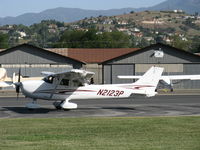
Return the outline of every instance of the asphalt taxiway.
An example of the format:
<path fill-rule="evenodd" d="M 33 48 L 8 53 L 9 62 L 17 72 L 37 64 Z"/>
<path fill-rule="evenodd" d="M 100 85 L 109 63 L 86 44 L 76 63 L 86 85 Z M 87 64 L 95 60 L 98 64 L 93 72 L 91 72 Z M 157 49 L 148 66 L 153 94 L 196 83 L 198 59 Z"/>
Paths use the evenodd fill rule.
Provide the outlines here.
<path fill-rule="evenodd" d="M 0 118 L 47 118 L 70 117 L 132 117 L 165 116 L 177 116 L 200 115 L 200 95 L 159 95 L 151 98 L 143 98 L 145 97 L 126 99 L 114 99 L 92 100 L 75 100 L 71 101 L 78 104 L 78 109 L 74 110 L 67 111 L 61 110 L 56 110 L 52 104 L 54 102 L 50 101 L 38 100 L 38 104 L 40 104 L 42 108 L 30 111 L 25 107 L 26 103 L 31 102 L 31 99 L 26 99 L 21 96 L 18 100 L 14 97 L 0 97 Z"/>

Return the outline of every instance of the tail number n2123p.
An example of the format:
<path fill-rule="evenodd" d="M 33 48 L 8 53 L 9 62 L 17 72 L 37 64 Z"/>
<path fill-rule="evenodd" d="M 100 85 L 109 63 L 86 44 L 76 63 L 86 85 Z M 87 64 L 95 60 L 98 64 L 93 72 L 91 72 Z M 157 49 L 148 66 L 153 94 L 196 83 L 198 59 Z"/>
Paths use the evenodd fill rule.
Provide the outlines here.
<path fill-rule="evenodd" d="M 106 96 L 110 96 L 119 97 L 119 96 L 124 94 L 124 91 L 114 90 L 100 89 L 97 94 L 97 95 Z"/>

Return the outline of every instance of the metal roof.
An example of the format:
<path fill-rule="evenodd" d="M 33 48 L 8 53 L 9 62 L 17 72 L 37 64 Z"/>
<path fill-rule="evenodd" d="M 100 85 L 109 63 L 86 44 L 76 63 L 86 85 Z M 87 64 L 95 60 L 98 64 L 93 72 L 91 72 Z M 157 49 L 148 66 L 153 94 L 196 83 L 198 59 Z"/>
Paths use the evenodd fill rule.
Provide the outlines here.
<path fill-rule="evenodd" d="M 54 48 L 50 49 L 46 49 L 48 50 L 55 53 L 72 58 L 83 62 L 90 63 L 101 63 L 108 60 L 124 55 L 138 50 L 140 49 L 136 48 L 115 48 L 101 49 L 97 48 L 93 49 L 93 48 L 88 49 L 84 48 Z"/>

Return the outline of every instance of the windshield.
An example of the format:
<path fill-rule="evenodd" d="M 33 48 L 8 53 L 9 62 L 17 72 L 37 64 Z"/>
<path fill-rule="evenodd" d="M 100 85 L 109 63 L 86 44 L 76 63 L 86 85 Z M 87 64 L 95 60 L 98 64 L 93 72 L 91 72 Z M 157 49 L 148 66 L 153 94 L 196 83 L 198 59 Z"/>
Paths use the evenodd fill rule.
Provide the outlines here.
<path fill-rule="evenodd" d="M 48 83 L 51 83 L 52 85 L 54 78 L 53 76 L 48 76 L 43 79 L 43 80 Z"/>

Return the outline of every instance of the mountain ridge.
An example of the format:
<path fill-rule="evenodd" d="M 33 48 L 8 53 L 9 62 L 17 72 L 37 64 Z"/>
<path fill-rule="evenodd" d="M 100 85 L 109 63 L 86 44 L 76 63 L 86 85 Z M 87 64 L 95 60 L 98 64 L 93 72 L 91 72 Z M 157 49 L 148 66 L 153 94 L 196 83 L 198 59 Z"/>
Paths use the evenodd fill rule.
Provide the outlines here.
<path fill-rule="evenodd" d="M 56 20 L 62 22 L 72 22 L 77 21 L 83 19 L 87 17 L 98 17 L 99 15 L 108 16 L 119 15 L 124 13 L 128 13 L 134 9 L 130 8 L 115 9 L 103 10 L 88 10 L 77 8 L 71 8 L 57 7 L 59 8 L 49 9 L 45 10 L 39 13 L 27 13 L 20 15 L 16 17 L 10 17 L 0 18 L 0 25 L 11 24 L 20 24 L 29 25 L 40 22 L 40 21 L 45 20 Z"/>
<path fill-rule="evenodd" d="M 187 13 L 193 14 L 197 12 L 200 13 L 200 0 L 167 0 L 165 1 L 152 7 L 134 8 L 130 8 L 132 7 L 119 9 L 99 10 L 89 10 L 77 8 L 67 8 L 61 7 L 50 9 L 48 9 L 38 13 L 27 13 L 20 15 L 16 17 L 8 17 L 0 18 L 0 25 L 13 24 L 17 24 L 32 25 L 32 24 L 41 22 L 43 20 L 56 20 L 62 22 L 73 22 L 84 19 L 85 18 L 93 17 L 97 17 L 101 15 L 104 16 L 114 16 L 129 13 L 132 11 L 136 11 L 135 12 L 148 10 L 152 11 L 169 10 L 179 9 L 183 10 Z"/>
<path fill-rule="evenodd" d="M 200 13 L 200 0 L 183 0 L 185 1 L 181 0 L 168 0 L 166 1 L 165 1 L 161 3 L 154 6 L 148 8 L 148 10 L 171 10 L 180 9 L 185 11 L 186 13 L 193 14 L 196 12 Z"/>

